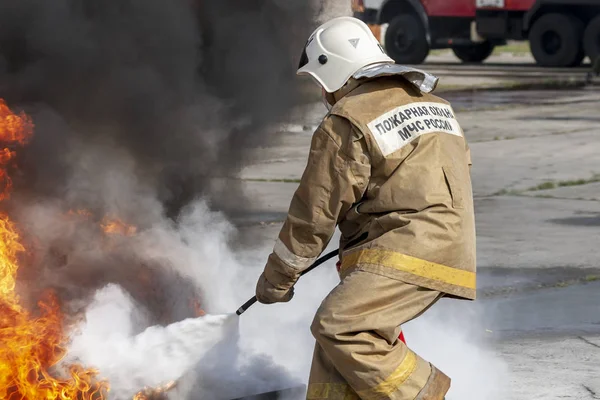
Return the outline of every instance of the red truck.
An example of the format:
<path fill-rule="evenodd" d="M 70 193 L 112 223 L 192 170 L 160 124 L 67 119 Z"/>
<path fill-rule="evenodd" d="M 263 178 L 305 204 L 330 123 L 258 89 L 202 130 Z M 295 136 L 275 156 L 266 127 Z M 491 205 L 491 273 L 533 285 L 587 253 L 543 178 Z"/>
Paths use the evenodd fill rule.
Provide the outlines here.
<path fill-rule="evenodd" d="M 404 64 L 418 64 L 424 61 L 431 49 L 451 48 L 457 57 L 465 62 L 474 63 L 481 62 L 490 56 L 496 46 L 506 44 L 507 40 L 529 41 L 532 53 L 538 65 L 549 67 L 571 67 L 580 65 L 586 55 L 593 61 L 600 57 L 600 0 L 351 0 L 354 16 L 366 22 L 380 40 L 388 53 L 396 62 Z"/>

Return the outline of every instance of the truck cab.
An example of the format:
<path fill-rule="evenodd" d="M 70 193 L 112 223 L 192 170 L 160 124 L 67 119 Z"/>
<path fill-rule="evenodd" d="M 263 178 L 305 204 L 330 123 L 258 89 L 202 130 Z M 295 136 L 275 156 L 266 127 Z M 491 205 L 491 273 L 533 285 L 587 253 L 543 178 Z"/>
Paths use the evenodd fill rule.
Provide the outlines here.
<path fill-rule="evenodd" d="M 389 55 L 398 63 L 407 64 L 418 64 L 424 61 L 430 50 L 451 48 L 458 57 L 467 62 L 480 62 L 487 58 L 492 52 L 495 45 L 504 43 L 503 40 L 488 41 L 478 35 L 476 31 L 475 19 L 476 13 L 476 0 L 352 0 L 352 8 L 355 16 L 368 24 L 384 46 Z"/>
<path fill-rule="evenodd" d="M 489 3 L 477 6 L 476 15 L 476 22 L 478 34 L 489 39 L 503 38 L 509 40 L 529 41 L 532 54 L 537 63 L 542 66 L 553 67 L 570 67 L 579 66 L 587 55 L 594 62 L 600 55 L 600 0 L 489 0 L 477 2 Z"/>
<path fill-rule="evenodd" d="M 593 61 L 600 56 L 600 0 L 352 0 L 353 14 L 367 23 L 382 43 L 388 53 L 396 62 L 404 64 L 418 64 L 423 62 L 432 49 L 451 48 L 459 59 L 465 62 L 474 63 L 482 62 L 492 53 L 495 46 L 503 45 L 509 40 L 529 41 L 533 56 L 539 65 L 551 67 L 570 67 L 580 65 L 587 55 Z"/>

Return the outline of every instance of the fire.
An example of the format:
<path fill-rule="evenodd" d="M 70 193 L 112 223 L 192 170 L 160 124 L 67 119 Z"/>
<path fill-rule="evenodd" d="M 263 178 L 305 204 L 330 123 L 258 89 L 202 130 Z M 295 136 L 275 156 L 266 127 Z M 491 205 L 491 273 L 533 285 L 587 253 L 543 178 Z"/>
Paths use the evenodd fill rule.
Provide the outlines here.
<path fill-rule="evenodd" d="M 20 241 L 18 231 L 7 215 L 0 213 L 0 344 L 0 398 L 11 400 L 15 399 L 48 400 L 94 400 L 106 398 L 109 387 L 107 382 L 96 380 L 97 371 L 93 369 L 86 369 L 78 365 L 68 366 L 65 371 L 59 364 L 65 355 L 68 342 L 68 335 L 65 329 L 63 316 L 53 293 L 49 293 L 45 298 L 39 301 L 39 315 L 35 315 L 23 307 L 15 290 L 19 254 L 25 250 Z M 5 184 L 0 194 L 0 200 L 8 199 L 12 184 L 7 169 L 15 155 L 14 146 L 25 145 L 33 133 L 33 125 L 29 117 L 24 114 L 16 115 L 0 99 L 0 143 L 5 147 L 0 150 L 0 180 Z"/>
<path fill-rule="evenodd" d="M 163 386 L 156 388 L 146 388 L 136 394 L 133 398 L 133 400 L 158 400 L 164 398 L 165 394 L 172 389 L 177 386 L 177 381 L 171 381 Z"/>
<path fill-rule="evenodd" d="M 99 226 L 106 235 L 134 236 L 137 232 L 137 227 L 126 223 L 118 218 L 113 218 L 105 216 L 100 223 Z M 91 211 L 83 209 L 79 209 L 75 210 L 70 210 L 67 212 L 67 216 L 76 218 L 82 220 L 93 220 L 94 215 Z"/>
<path fill-rule="evenodd" d="M 0 201 L 8 198 L 12 185 L 12 181 L 8 175 L 6 168 L 14 158 L 16 154 L 10 147 L 17 145 L 25 145 L 31 137 L 33 133 L 33 124 L 30 118 L 25 114 L 16 115 L 9 109 L 4 100 L 0 99 L 0 142 L 8 146 L 0 150 L 0 182 L 2 182 L 4 187 L 0 192 Z"/>
<path fill-rule="evenodd" d="M 107 234 L 116 234 L 126 236 L 132 236 L 136 234 L 137 230 L 136 226 L 129 225 L 118 219 L 110 219 L 106 217 L 101 224 L 103 231 Z"/>
<path fill-rule="evenodd" d="M 67 214 L 70 216 L 75 216 L 80 217 L 86 219 L 88 219 L 92 217 L 92 213 L 90 211 L 82 209 L 78 209 L 80 210 L 69 210 L 69 212 Z"/>
<path fill-rule="evenodd" d="M 202 308 L 200 301 L 198 298 L 193 298 L 191 301 L 191 305 L 194 310 L 196 316 L 198 317 L 202 317 L 206 315 L 206 311 Z"/>

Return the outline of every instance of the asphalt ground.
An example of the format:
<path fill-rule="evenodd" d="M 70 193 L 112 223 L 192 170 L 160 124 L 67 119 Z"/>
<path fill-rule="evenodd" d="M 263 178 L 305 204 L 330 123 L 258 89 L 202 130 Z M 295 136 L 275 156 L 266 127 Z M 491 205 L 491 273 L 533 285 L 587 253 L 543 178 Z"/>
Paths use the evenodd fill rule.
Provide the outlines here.
<path fill-rule="evenodd" d="M 452 103 L 471 146 L 474 164 L 472 170 L 478 238 L 478 300 L 474 302 L 444 300 L 431 312 L 406 327 L 408 343 L 454 377 L 449 399 L 600 399 L 600 255 L 597 250 L 600 237 L 600 156 L 600 116 L 600 93 L 597 86 L 579 86 L 484 90 L 470 88 L 442 93 Z M 243 234 L 266 250 L 257 256 L 258 266 L 276 237 L 305 164 L 312 130 L 326 111 L 320 103 L 308 105 L 290 118 L 291 123 L 282 128 L 278 142 L 260 150 L 255 162 L 240 173 L 249 201 L 235 219 Z M 303 321 L 294 320 L 298 327 L 308 330 L 310 319 L 320 300 L 335 283 L 333 265 L 325 265 L 322 270 L 309 277 L 297 289 L 305 307 Z M 304 338 L 307 353 L 313 353 L 308 335 Z"/>

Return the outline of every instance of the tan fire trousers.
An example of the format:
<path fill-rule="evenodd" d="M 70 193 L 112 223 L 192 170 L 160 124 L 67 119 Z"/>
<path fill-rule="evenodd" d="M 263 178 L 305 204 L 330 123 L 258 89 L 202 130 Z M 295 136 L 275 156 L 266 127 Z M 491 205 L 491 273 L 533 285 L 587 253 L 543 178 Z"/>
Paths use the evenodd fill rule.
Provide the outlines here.
<path fill-rule="evenodd" d="M 450 387 L 450 378 L 409 349 L 398 337 L 401 331 L 401 325 L 419 316 L 444 296 L 439 292 L 404 283 L 375 273 L 355 269 L 344 277 L 342 281 L 324 300 L 316 315 L 311 328 L 317 342 L 310 374 L 307 399 L 356 400 L 377 400 L 381 399 L 404 400 L 442 400 Z"/>

